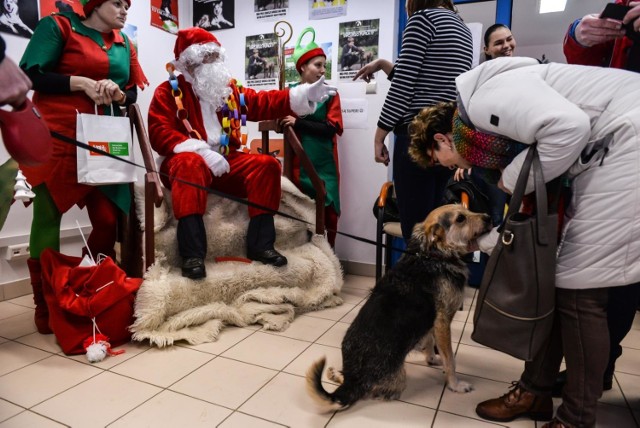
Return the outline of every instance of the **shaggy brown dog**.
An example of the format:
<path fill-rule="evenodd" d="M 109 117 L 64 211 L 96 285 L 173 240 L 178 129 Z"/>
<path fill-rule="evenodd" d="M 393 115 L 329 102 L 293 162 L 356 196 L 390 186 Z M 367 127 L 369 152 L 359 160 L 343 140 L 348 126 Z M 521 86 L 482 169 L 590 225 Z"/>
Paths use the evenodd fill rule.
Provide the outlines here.
<path fill-rule="evenodd" d="M 459 205 L 446 205 L 433 210 L 424 222 L 416 225 L 407 251 L 393 267 L 375 286 L 370 296 L 347 331 L 342 343 L 343 370 L 339 372 L 329 369 L 329 378 L 341 384 L 333 393 L 328 393 L 322 386 L 321 380 L 326 358 L 319 359 L 307 372 L 307 390 L 324 411 L 342 410 L 365 397 L 388 399 L 397 399 L 405 388 L 406 378 L 404 364 L 406 355 L 418 345 L 425 351 L 427 363 L 431 365 L 442 362 L 448 388 L 456 392 L 469 392 L 473 386 L 457 379 L 452 348 L 450 326 L 453 316 L 461 305 L 468 272 L 467 267 L 461 256 L 468 252 L 471 242 L 480 235 L 490 230 L 491 222 L 489 216 L 472 212 Z M 434 339 L 440 354 L 433 355 Z"/>

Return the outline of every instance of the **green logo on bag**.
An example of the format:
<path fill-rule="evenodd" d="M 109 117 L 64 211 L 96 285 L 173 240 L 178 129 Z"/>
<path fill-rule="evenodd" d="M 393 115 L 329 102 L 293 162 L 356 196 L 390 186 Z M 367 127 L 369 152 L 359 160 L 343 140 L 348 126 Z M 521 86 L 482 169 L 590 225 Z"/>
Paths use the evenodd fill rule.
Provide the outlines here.
<path fill-rule="evenodd" d="M 129 146 L 127 142 L 109 142 L 109 153 L 110 153 L 116 156 L 129 156 Z"/>

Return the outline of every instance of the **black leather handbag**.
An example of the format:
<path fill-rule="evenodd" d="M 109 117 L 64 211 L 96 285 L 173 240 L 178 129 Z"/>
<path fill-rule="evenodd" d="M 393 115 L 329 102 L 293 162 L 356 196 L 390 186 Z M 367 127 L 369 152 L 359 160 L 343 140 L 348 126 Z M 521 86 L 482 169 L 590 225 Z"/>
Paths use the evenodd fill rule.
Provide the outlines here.
<path fill-rule="evenodd" d="M 549 335 L 553 324 L 555 301 L 555 274 L 557 242 L 557 214 L 549 214 L 546 188 L 537 151 L 535 144 L 530 148 L 515 187 L 499 239 L 488 261 L 479 291 L 478 299 L 474 315 L 474 330 L 471 337 L 476 342 L 526 361 L 531 361 Z M 534 172 L 536 203 L 535 214 L 529 215 L 518 212 L 524 193 L 531 168 Z"/>

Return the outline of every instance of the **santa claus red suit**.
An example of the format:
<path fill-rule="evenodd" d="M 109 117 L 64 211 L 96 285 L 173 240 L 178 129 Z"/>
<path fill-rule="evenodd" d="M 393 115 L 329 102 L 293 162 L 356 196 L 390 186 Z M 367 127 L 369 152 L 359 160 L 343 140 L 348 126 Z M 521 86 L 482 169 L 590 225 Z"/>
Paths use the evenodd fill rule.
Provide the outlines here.
<path fill-rule="evenodd" d="M 150 106 L 148 122 L 151 144 L 157 153 L 164 157 L 160 170 L 171 178 L 163 177 L 164 185 L 171 189 L 174 214 L 178 221 L 177 235 L 179 251 L 183 260 L 182 275 L 196 280 L 205 276 L 206 234 L 202 217 L 205 212 L 208 192 L 200 187 L 210 187 L 274 210 L 278 210 L 280 197 L 280 166 L 276 159 L 267 155 L 248 154 L 238 150 L 242 143 L 242 124 L 244 119 L 252 121 L 275 119 L 292 114 L 304 115 L 314 113 L 317 104 L 335 93 L 335 89 L 321 81 L 313 85 L 301 85 L 294 90 L 255 91 L 241 86 L 231 76 L 224 63 L 226 53 L 214 35 L 200 28 L 192 28 L 179 31 L 174 49 L 176 69 L 182 73 L 177 78 L 178 90 L 174 90 L 170 82 L 165 82 L 157 88 Z M 287 259 L 274 249 L 275 233 L 272 212 L 249 206 L 250 221 L 247 234 L 247 255 L 250 259 L 277 266 L 286 265 Z"/>

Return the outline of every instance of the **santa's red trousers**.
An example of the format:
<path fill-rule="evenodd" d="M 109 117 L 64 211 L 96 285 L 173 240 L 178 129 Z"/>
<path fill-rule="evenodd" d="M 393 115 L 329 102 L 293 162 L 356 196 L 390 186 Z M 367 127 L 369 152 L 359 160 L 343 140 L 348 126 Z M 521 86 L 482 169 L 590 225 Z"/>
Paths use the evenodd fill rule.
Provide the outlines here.
<path fill-rule="evenodd" d="M 234 196 L 248 199 L 249 202 L 255 203 L 273 210 L 278 210 L 281 193 L 281 170 L 279 162 L 273 156 L 234 152 L 230 153 L 226 158 L 230 166 L 230 172 L 218 177 L 214 177 L 202 157 L 196 153 L 187 152 L 173 155 L 165 159 L 161 167 L 161 172 L 167 174 L 172 178 L 162 176 L 163 184 L 172 191 L 172 199 L 174 216 L 178 219 L 195 214 L 203 215 L 206 209 L 207 191 L 184 183 L 176 179 L 206 187 L 209 187 Z M 249 206 L 249 217 L 270 212 Z"/>

